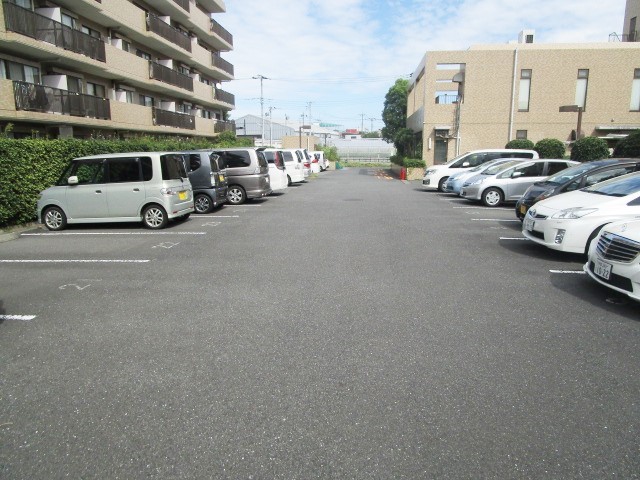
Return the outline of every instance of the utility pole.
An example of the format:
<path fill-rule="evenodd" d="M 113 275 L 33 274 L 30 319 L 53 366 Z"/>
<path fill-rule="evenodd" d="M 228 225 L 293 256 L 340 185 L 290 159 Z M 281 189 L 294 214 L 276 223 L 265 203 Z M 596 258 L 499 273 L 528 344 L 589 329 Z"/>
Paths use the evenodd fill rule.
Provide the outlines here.
<path fill-rule="evenodd" d="M 263 80 L 267 80 L 268 78 L 260 74 L 252 77 L 254 79 L 260 79 L 260 93 L 261 115 L 261 146 L 264 146 L 264 107 L 263 84 Z"/>
<path fill-rule="evenodd" d="M 361 116 L 361 134 L 364 130 L 364 120 L 365 114 L 364 113 L 360 114 Z"/>
<path fill-rule="evenodd" d="M 379 119 L 373 118 L 369 118 L 369 119 L 371 122 L 371 127 L 370 131 L 373 132 L 373 121 L 378 120 Z"/>
<path fill-rule="evenodd" d="M 273 123 L 272 110 L 276 108 L 277 107 L 270 106 L 269 109 L 269 115 L 270 133 L 269 137 L 270 141 L 270 146 L 273 147 Z"/>

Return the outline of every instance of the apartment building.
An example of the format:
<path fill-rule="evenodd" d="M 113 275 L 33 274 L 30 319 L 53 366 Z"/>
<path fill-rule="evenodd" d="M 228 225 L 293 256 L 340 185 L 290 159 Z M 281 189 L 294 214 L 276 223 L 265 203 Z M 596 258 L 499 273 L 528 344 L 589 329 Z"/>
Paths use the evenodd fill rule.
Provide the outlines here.
<path fill-rule="evenodd" d="M 613 35 L 608 42 L 583 44 L 536 44 L 534 31 L 522 31 L 517 43 L 498 45 L 475 45 L 464 51 L 428 51 L 413 74 L 408 92 L 407 127 L 415 131 L 417 148 L 428 165 L 443 163 L 459 154 L 476 149 L 502 147 L 513 138 L 529 139 L 535 143 L 544 138 L 559 138 L 569 146 L 579 136 L 597 136 L 607 140 L 611 148 L 630 132 L 640 128 L 640 45 L 632 28 L 633 23 L 630 16 L 625 22 L 625 36 Z M 629 0 L 626 12 L 631 12 L 630 6 L 637 5 L 640 0 Z"/>
<path fill-rule="evenodd" d="M 222 0 L 3 0 L 0 10 L 0 130 L 16 138 L 36 136 L 90 138 L 94 137 L 123 138 L 143 134 L 213 137 L 224 131 L 235 129 L 234 123 L 226 120 L 235 103 L 234 96 L 221 88 L 223 82 L 233 80 L 234 66 L 222 58 L 222 54 L 233 49 L 233 37 L 214 18 L 227 8 Z"/>

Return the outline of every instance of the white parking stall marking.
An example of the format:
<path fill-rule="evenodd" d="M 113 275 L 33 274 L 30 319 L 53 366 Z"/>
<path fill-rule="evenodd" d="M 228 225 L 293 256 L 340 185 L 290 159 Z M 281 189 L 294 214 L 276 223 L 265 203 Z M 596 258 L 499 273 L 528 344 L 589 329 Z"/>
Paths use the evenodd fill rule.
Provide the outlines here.
<path fill-rule="evenodd" d="M 111 235 L 115 236 L 130 235 L 134 236 L 135 235 L 206 235 L 208 232 L 51 232 L 47 233 L 22 233 L 21 236 L 80 236 L 85 235 L 89 236 L 94 235 L 104 235 L 108 236 Z"/>
<path fill-rule="evenodd" d="M 215 227 L 221 225 L 222 222 L 207 222 L 207 223 L 200 225 L 203 227 L 208 226 Z"/>
<path fill-rule="evenodd" d="M 487 207 L 477 206 L 467 206 L 469 207 L 461 206 L 455 206 L 454 209 L 478 209 L 487 210 Z M 514 209 L 497 207 L 492 207 L 491 210 L 494 211 L 500 211 L 498 210 L 507 211 L 511 211 Z"/>
<path fill-rule="evenodd" d="M 490 218 L 485 218 L 477 219 L 475 218 L 470 220 L 475 221 L 485 221 L 504 222 L 520 222 L 520 220 L 516 219 L 510 219 Z"/>
<path fill-rule="evenodd" d="M 81 286 L 77 284 L 66 284 L 59 287 L 60 290 L 64 290 L 68 287 L 75 287 L 77 291 L 78 290 L 81 291 L 91 286 L 90 284 L 85 285 Z"/>
<path fill-rule="evenodd" d="M 241 216 L 237 215 L 200 215 L 199 218 L 238 218 Z"/>
<path fill-rule="evenodd" d="M 582 270 L 577 271 L 573 270 L 552 270 L 554 269 L 548 271 L 551 273 L 558 274 L 580 274 L 582 275 L 587 274 Z"/>
<path fill-rule="evenodd" d="M 159 244 L 152 247 L 153 248 L 157 248 L 157 247 L 161 248 L 170 249 L 178 245 L 179 245 L 180 242 L 163 242 Z"/>
<path fill-rule="evenodd" d="M 0 320 L 10 320 L 25 321 L 29 321 L 34 319 L 38 316 L 34 315 L 0 315 Z"/>
<path fill-rule="evenodd" d="M 135 259 L 131 260 L 125 259 L 101 259 L 103 260 L 97 259 L 24 259 L 14 260 L 0 259 L 0 263 L 120 263 L 124 264 L 129 263 L 147 263 L 151 260 L 143 259 Z"/>
<path fill-rule="evenodd" d="M 523 237 L 501 237 L 498 239 L 502 240 L 506 240 L 523 241 L 530 241 L 530 239 Z"/>

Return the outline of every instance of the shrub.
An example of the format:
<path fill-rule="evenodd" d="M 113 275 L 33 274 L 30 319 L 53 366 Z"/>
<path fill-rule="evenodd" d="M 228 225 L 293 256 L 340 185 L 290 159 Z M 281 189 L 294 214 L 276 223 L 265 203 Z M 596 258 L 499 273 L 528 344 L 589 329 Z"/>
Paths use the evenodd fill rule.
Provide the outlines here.
<path fill-rule="evenodd" d="M 575 142 L 571 150 L 571 160 L 575 160 L 583 162 L 609 158 L 609 150 L 606 140 L 595 137 L 584 137 Z"/>
<path fill-rule="evenodd" d="M 404 158 L 403 156 L 397 154 L 390 157 L 390 162 L 397 165 L 402 166 L 403 166 Z"/>
<path fill-rule="evenodd" d="M 550 138 L 546 138 L 548 139 L 543 139 L 537 142 L 534 147 L 534 150 L 538 152 L 540 158 L 545 159 L 560 159 L 564 158 L 565 153 L 566 149 L 564 144 L 561 140 Z"/>
<path fill-rule="evenodd" d="M 425 161 L 421 159 L 409 158 L 405 158 L 403 162 L 403 166 L 407 168 L 425 168 L 426 166 Z"/>
<path fill-rule="evenodd" d="M 510 141 L 505 145 L 506 150 L 507 149 L 532 149 L 534 148 L 534 144 L 531 140 L 527 139 L 515 139 Z"/>
<path fill-rule="evenodd" d="M 637 130 L 629 135 L 618 143 L 614 150 L 614 156 L 619 157 L 640 158 L 640 130 Z"/>

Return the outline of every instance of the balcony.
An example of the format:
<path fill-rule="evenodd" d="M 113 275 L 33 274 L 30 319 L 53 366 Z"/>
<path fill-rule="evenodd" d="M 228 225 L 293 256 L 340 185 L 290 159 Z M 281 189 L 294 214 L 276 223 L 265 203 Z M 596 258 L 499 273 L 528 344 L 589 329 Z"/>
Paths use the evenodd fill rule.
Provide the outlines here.
<path fill-rule="evenodd" d="M 175 3 L 185 10 L 185 11 L 190 12 L 190 9 L 189 0 L 173 0 L 174 2 Z"/>
<path fill-rule="evenodd" d="M 3 2 L 6 29 L 62 48 L 102 62 L 106 62 L 105 44 L 99 39 L 64 25 L 61 23 L 11 3 Z"/>
<path fill-rule="evenodd" d="M 184 129 L 195 130 L 195 116 L 175 112 L 153 108 L 153 121 L 154 125 L 159 125 L 175 127 Z"/>
<path fill-rule="evenodd" d="M 236 128 L 235 121 L 216 121 L 214 128 L 215 133 L 222 133 L 228 131 L 236 132 Z"/>
<path fill-rule="evenodd" d="M 216 53 L 212 53 L 212 65 L 217 68 L 227 73 L 233 77 L 234 75 L 234 69 L 233 65 L 229 62 L 223 59 Z"/>
<path fill-rule="evenodd" d="M 189 52 L 192 52 L 191 43 L 191 39 L 181 31 L 168 24 L 155 15 L 149 14 L 147 16 L 147 29 Z"/>
<path fill-rule="evenodd" d="M 442 94 L 444 95 L 439 95 L 435 97 L 435 103 L 438 104 L 443 104 L 447 105 L 459 103 L 461 99 L 460 95 L 454 94 Z"/>
<path fill-rule="evenodd" d="M 214 98 L 219 101 L 230 105 L 235 106 L 235 96 L 232 94 L 225 91 L 219 89 L 215 89 L 214 92 Z"/>
<path fill-rule="evenodd" d="M 233 48 L 233 36 L 217 22 L 211 18 L 211 32 L 218 36 L 226 42 Z"/>
<path fill-rule="evenodd" d="M 13 81 L 15 105 L 16 110 L 31 111 L 46 113 L 54 113 L 79 117 L 85 117 L 110 120 L 111 116 L 109 100 L 102 98 L 84 94 L 79 94 L 55 88 L 18 81 Z"/>
<path fill-rule="evenodd" d="M 193 92 L 194 88 L 193 78 L 187 75 L 155 62 L 149 61 L 149 77 L 184 89 Z"/>

